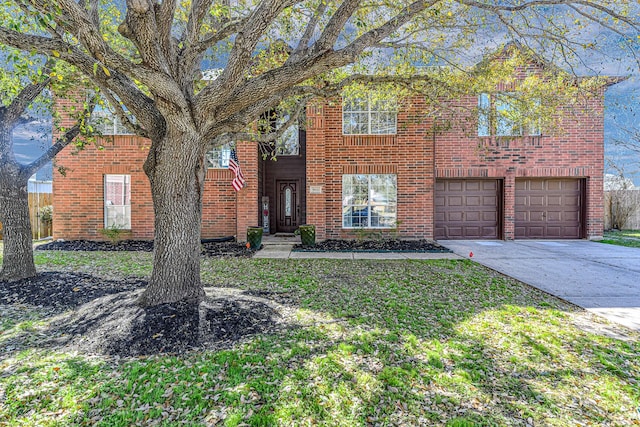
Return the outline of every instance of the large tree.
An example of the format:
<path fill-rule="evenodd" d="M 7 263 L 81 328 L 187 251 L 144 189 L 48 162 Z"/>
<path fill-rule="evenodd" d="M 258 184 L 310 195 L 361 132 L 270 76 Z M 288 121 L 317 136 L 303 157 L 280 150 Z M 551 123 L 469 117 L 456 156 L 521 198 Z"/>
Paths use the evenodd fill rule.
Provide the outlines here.
<path fill-rule="evenodd" d="M 35 276 L 36 272 L 33 257 L 32 237 L 28 201 L 28 181 L 31 176 L 51 160 L 80 134 L 87 116 L 87 111 L 79 111 L 78 122 L 69 129 L 61 129 L 61 135 L 43 154 L 27 165 L 17 161 L 14 150 L 13 132 L 17 125 L 28 125 L 34 122 L 34 116 L 51 115 L 53 102 L 49 92 L 53 89 L 62 94 L 72 85 L 77 85 L 79 80 L 71 78 L 72 72 L 68 66 L 52 58 L 48 59 L 33 52 L 25 52 L 0 44 L 0 56 L 4 65 L 0 72 L 0 223 L 3 227 L 4 248 L 3 263 L 0 273 L 0 279 L 15 280 Z M 35 29 L 37 24 L 17 13 L 17 9 L 8 9 L 1 10 L 0 17 L 5 25 L 24 26 Z M 32 129 L 35 135 L 39 131 Z"/>
<path fill-rule="evenodd" d="M 0 29 L 0 43 L 59 57 L 78 68 L 98 85 L 124 120 L 137 134 L 150 138 L 151 148 L 144 167 L 151 185 L 155 214 L 155 246 L 152 277 L 140 301 L 144 306 L 181 300 L 199 301 L 203 296 L 199 270 L 201 204 L 205 173 L 204 158 L 207 148 L 247 129 L 247 125 L 283 103 L 302 104 L 312 96 L 334 94 L 347 83 L 361 81 L 397 81 L 416 71 L 415 65 L 447 64 L 465 68 L 473 57 L 464 53 L 516 39 L 541 55 L 554 55 L 567 58 L 585 48 L 597 48 L 597 43 L 579 40 L 578 31 L 598 26 L 620 38 L 620 44 L 637 44 L 634 5 L 625 0 L 515 0 L 511 1 L 467 0 L 372 0 L 270 0 L 233 2 L 210 0 L 129 0 L 115 5 L 97 0 L 9 0 L 46 27 L 48 32 L 31 32 L 3 25 Z M 203 81 L 200 76 L 205 64 L 221 69 L 217 78 Z M 430 87 L 439 88 L 436 75 Z M 117 24 L 117 33 L 105 21 Z"/>

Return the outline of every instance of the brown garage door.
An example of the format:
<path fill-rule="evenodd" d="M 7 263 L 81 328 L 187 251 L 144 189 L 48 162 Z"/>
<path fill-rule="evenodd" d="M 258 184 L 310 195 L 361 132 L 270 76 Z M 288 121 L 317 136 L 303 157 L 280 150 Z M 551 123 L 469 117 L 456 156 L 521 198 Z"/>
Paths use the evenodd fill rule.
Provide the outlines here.
<path fill-rule="evenodd" d="M 582 222 L 583 212 L 582 193 L 583 181 L 579 179 L 517 179 L 516 183 L 515 200 L 515 238 L 526 239 L 573 239 L 582 237 Z"/>
<path fill-rule="evenodd" d="M 435 200 L 435 226 L 434 235 L 436 239 L 496 239 L 500 237 L 501 185 L 499 180 L 484 180 L 449 179 L 436 181 Z"/>

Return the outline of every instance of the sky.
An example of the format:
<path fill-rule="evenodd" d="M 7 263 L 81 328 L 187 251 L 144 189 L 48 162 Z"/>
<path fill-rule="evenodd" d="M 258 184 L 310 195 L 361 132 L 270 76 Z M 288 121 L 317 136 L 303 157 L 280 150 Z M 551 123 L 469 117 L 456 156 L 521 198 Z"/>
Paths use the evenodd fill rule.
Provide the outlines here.
<path fill-rule="evenodd" d="M 636 186 L 640 186 L 640 152 L 633 151 L 616 144 L 617 140 L 629 141 L 628 130 L 634 128 L 640 130 L 640 79 L 635 76 L 626 81 L 609 88 L 605 97 L 605 155 L 608 160 L 614 162 L 623 169 L 628 178 L 631 178 Z M 610 173 L 616 173 L 610 165 L 605 164 L 606 170 Z M 640 140 L 637 144 L 640 148 Z"/>
<path fill-rule="evenodd" d="M 39 121 L 35 121 L 16 127 L 13 132 L 14 154 L 18 163 L 27 164 L 38 158 L 52 144 L 51 129 L 51 120 L 44 119 Z M 52 180 L 52 164 L 50 162 L 36 173 L 37 180 Z"/>

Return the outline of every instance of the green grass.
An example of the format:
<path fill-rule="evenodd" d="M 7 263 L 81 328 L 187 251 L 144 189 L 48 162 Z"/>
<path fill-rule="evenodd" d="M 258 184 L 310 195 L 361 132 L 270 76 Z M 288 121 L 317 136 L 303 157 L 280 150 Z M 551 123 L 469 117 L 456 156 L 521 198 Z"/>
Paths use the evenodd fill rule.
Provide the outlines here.
<path fill-rule="evenodd" d="M 602 243 L 610 244 L 629 247 L 633 247 L 640 248 L 640 230 L 617 230 L 613 231 L 605 231 L 603 240 L 599 241 Z"/>
<path fill-rule="evenodd" d="M 274 335 L 263 335 L 230 350 L 194 353 L 184 357 L 160 356 L 127 360 L 55 352 L 38 346 L 38 337 L 50 319 L 34 309 L 0 307 L 0 422 L 0 426 L 42 425 L 47 426 L 97 425 L 102 426 L 158 425 L 291 426 L 440 425 L 455 426 L 526 425 L 528 419 L 535 425 L 627 425 L 640 422 L 636 411 L 640 403 L 640 347 L 638 334 L 619 328 L 628 341 L 589 332 L 601 326 L 617 329 L 560 301 L 469 261 L 398 261 L 202 259 L 203 282 L 228 287 L 286 293 L 296 305 L 299 327 Z M 35 254 L 39 268 L 125 276 L 148 274 L 152 254 L 44 252 Z M 30 344 L 25 351 L 6 350 L 6 345 L 16 338 Z M 581 329 L 577 325 L 587 322 L 592 327 Z"/>

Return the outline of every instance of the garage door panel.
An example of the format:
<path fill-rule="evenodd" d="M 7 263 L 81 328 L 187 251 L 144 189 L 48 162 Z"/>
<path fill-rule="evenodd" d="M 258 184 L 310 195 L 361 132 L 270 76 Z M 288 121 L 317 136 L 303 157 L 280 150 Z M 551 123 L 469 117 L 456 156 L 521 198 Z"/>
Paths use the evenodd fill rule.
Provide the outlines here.
<path fill-rule="evenodd" d="M 580 196 L 578 195 L 573 195 L 569 196 L 565 196 L 564 198 L 564 201 L 565 205 L 572 205 L 577 207 L 580 205 L 579 200 L 580 200 Z"/>
<path fill-rule="evenodd" d="M 475 211 L 467 211 L 465 216 L 465 220 L 469 222 L 477 222 L 481 220 L 481 212 Z"/>
<path fill-rule="evenodd" d="M 436 239 L 454 239 L 499 238 L 499 213 L 501 199 L 499 192 L 501 187 L 497 180 L 478 180 L 450 179 L 450 180 L 436 180 L 436 198 L 444 203 L 436 203 L 435 207 L 436 211 L 434 233 Z"/>
<path fill-rule="evenodd" d="M 562 206 L 564 201 L 561 195 L 549 195 L 547 198 L 547 206 Z"/>
<path fill-rule="evenodd" d="M 545 188 L 545 181 L 530 180 L 529 182 L 528 180 L 528 185 L 524 186 L 529 190 L 534 190 L 532 191 L 539 190 L 544 190 Z"/>
<path fill-rule="evenodd" d="M 481 236 L 481 229 L 480 227 L 470 226 L 466 226 L 468 227 L 464 227 L 465 231 L 465 233 L 467 237 L 476 238 Z"/>
<path fill-rule="evenodd" d="M 527 200 L 528 198 L 528 205 L 531 206 L 545 206 L 546 203 L 545 196 L 531 195 L 524 199 Z"/>
<path fill-rule="evenodd" d="M 565 187 L 567 190 L 572 189 L 577 192 L 579 193 L 581 190 L 581 184 L 580 180 L 576 180 L 572 181 L 565 181 Z"/>
<path fill-rule="evenodd" d="M 452 211 L 454 212 L 449 212 L 446 216 L 446 220 L 450 222 L 462 222 L 463 220 L 463 215 L 464 213 L 460 211 Z"/>
<path fill-rule="evenodd" d="M 565 227 L 563 233 L 563 234 L 576 235 L 580 235 L 580 228 L 578 227 Z"/>
<path fill-rule="evenodd" d="M 539 226 L 531 226 L 529 227 L 524 227 L 521 229 L 525 232 L 528 232 L 531 236 L 531 238 L 542 238 L 544 233 L 544 228 Z"/>
<path fill-rule="evenodd" d="M 497 191 L 498 189 L 498 181 L 496 180 L 483 180 L 482 183 L 482 189 L 488 191 Z"/>
<path fill-rule="evenodd" d="M 549 211 L 546 217 L 546 220 L 552 222 L 559 222 L 563 220 L 563 217 L 562 212 L 557 212 Z"/>
<path fill-rule="evenodd" d="M 528 220 L 528 212 L 517 212 L 515 215 L 515 222 L 518 223 L 523 222 Z"/>
<path fill-rule="evenodd" d="M 464 185 L 465 190 L 468 192 L 481 190 L 481 182 L 477 181 L 466 181 Z"/>
<path fill-rule="evenodd" d="M 563 228 L 558 226 L 547 226 L 545 232 L 546 232 L 546 236 L 544 237 L 551 238 L 559 238 L 561 237 Z"/>
<path fill-rule="evenodd" d="M 522 179 L 516 180 L 515 208 L 515 238 L 557 239 L 580 238 L 582 233 L 582 184 L 580 179 L 553 178 L 551 179 Z"/>
<path fill-rule="evenodd" d="M 462 197 L 458 196 L 448 196 L 446 200 L 448 205 L 451 206 L 463 206 L 464 204 L 464 200 Z"/>
<path fill-rule="evenodd" d="M 482 212 L 482 220 L 485 222 L 489 222 L 496 223 L 497 225 L 498 215 L 497 217 L 497 212 L 493 212 L 485 211 L 486 212 Z"/>
<path fill-rule="evenodd" d="M 485 206 L 497 206 L 497 196 L 483 196 L 482 201 L 482 205 Z"/>
<path fill-rule="evenodd" d="M 466 199 L 466 206 L 470 208 L 473 208 L 482 207 L 483 205 L 481 196 L 467 196 Z"/>
<path fill-rule="evenodd" d="M 563 190 L 563 181 L 557 180 L 550 180 L 552 179 L 541 182 L 546 183 L 546 188 L 548 191 L 552 191 L 556 190 L 558 191 Z"/>
<path fill-rule="evenodd" d="M 563 219 L 565 221 L 569 222 L 573 222 L 578 223 L 580 218 L 580 216 L 579 212 L 564 212 Z"/>

